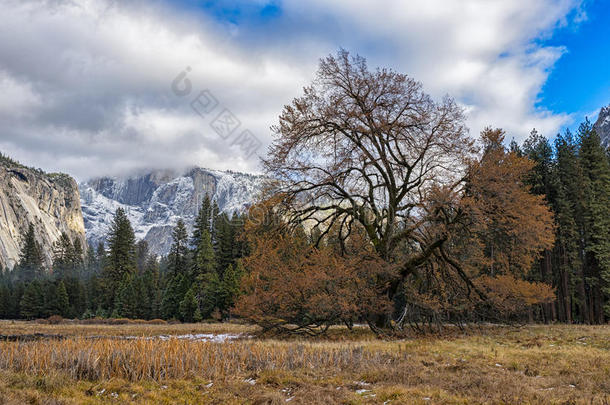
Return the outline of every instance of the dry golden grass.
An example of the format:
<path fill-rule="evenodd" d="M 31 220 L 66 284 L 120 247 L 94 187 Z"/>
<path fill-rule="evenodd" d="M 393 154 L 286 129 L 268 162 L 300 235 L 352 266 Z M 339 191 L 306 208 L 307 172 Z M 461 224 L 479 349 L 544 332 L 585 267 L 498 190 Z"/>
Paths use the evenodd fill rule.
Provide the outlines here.
<path fill-rule="evenodd" d="M 314 404 L 337 403 L 359 404 L 378 403 L 394 404 L 481 403 L 514 404 L 610 404 L 610 327 L 566 326 L 531 326 L 523 328 L 489 328 L 466 335 L 415 338 L 399 341 L 374 340 L 363 330 L 351 333 L 337 328 L 331 341 L 247 339 L 222 344 L 179 340 L 119 340 L 107 338 L 93 339 L 76 336 L 83 330 L 70 330 L 68 339 L 27 342 L 0 342 L 0 403 L 66 404 L 135 403 L 141 404 L 252 403 L 292 403 Z M 122 325 L 123 329 L 106 326 L 107 331 L 95 335 L 114 335 L 120 329 L 123 335 L 151 335 L 147 324 L 139 327 L 146 330 L 134 332 L 132 325 Z M 176 327 L 179 334 L 190 329 L 204 334 L 210 331 L 207 325 L 158 325 Z M 217 331 L 225 332 L 238 326 L 215 325 Z M 27 326 L 24 333 L 31 333 Z"/>
<path fill-rule="evenodd" d="M 123 325 L 83 324 L 66 322 L 61 324 L 54 325 L 38 323 L 34 321 L 14 321 L 0 320 L 0 335 L 21 335 L 37 333 L 78 337 L 83 336 L 147 336 L 170 335 L 201 334 L 210 333 L 252 334 L 259 330 L 256 326 L 231 323 L 166 324 L 155 325 L 134 323 Z"/>

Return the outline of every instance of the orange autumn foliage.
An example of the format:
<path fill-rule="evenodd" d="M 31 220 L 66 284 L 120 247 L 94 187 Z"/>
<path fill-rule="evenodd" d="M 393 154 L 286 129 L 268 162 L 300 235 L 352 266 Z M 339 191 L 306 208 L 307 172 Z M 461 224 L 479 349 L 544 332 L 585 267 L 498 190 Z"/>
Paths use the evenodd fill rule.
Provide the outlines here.
<path fill-rule="evenodd" d="M 359 254 L 341 255 L 332 245 L 314 247 L 302 231 L 289 232 L 280 226 L 272 226 L 268 223 L 251 223 L 245 228 L 250 231 L 249 240 L 252 247 L 251 254 L 243 260 L 248 273 L 242 281 L 242 294 L 235 308 L 236 314 L 263 327 L 263 331 L 314 334 L 324 331 L 332 324 L 343 323 L 350 325 L 359 320 L 365 320 L 376 314 L 387 312 L 390 308 L 389 300 L 380 293 L 388 276 L 387 264 L 377 257 L 375 253 L 364 245 L 355 246 L 355 238 L 351 243 L 351 248 L 359 250 Z M 259 232 L 262 226 L 266 232 Z"/>
<path fill-rule="evenodd" d="M 552 302 L 555 298 L 554 289 L 547 284 L 539 282 L 531 282 L 517 279 L 511 275 L 501 275 L 495 277 L 483 276 L 474 281 L 487 295 L 489 302 L 500 315 L 512 315 L 522 313 L 533 305 Z"/>
<path fill-rule="evenodd" d="M 504 135 L 503 130 L 487 128 L 481 134 L 483 145 L 485 150 L 481 159 L 471 165 L 469 190 L 462 202 L 464 209 L 468 211 L 473 219 L 471 231 L 474 235 L 473 242 L 484 249 L 482 261 L 484 273 L 492 274 L 515 274 L 522 276 L 529 270 L 541 251 L 551 248 L 554 243 L 554 224 L 552 212 L 544 200 L 544 196 L 531 194 L 529 186 L 524 183 L 534 165 L 532 161 L 511 151 L 507 151 L 503 145 Z"/>

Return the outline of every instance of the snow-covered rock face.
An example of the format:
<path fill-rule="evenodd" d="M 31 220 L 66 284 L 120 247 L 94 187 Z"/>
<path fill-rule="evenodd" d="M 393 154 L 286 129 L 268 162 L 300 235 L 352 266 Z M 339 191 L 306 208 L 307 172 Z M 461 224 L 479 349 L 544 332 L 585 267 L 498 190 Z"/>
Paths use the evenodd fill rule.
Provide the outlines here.
<path fill-rule="evenodd" d="M 606 147 L 610 147 L 610 105 L 607 107 L 603 107 L 600 112 L 597 120 L 594 125 L 594 129 L 595 129 L 602 140 L 602 142 Z"/>
<path fill-rule="evenodd" d="M 131 221 L 137 239 L 146 240 L 154 253 L 163 255 L 167 254 L 171 245 L 171 232 L 178 219 L 183 218 L 190 232 L 204 196 L 208 194 L 212 200 L 217 200 L 220 210 L 230 214 L 235 211 L 242 212 L 255 201 L 263 186 L 264 177 L 242 173 L 215 171 L 198 168 L 194 168 L 183 174 L 169 171 L 152 171 L 143 175 L 124 178 L 111 178 L 107 177 L 91 180 L 80 184 L 81 203 L 87 238 L 88 242 L 95 246 L 106 239 L 112 219 L 117 208 L 123 208 Z"/>

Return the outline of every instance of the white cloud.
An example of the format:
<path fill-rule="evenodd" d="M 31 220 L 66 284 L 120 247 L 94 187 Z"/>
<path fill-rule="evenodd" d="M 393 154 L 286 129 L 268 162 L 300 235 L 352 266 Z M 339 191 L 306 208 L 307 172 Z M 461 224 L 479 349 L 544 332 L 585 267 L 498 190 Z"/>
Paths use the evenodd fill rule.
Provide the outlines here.
<path fill-rule="evenodd" d="M 425 88 L 437 98 L 447 93 L 455 97 L 469 112 L 469 125 L 475 136 L 485 125 L 501 126 L 516 138 L 522 138 L 534 127 L 551 136 L 570 118 L 565 114 L 556 115 L 536 107 L 537 97 L 554 64 L 564 51 L 560 48 L 542 47 L 536 41 L 552 34 L 553 30 L 568 23 L 566 15 L 578 10 L 578 20 L 582 22 L 584 13 L 579 8 L 580 2 L 572 0 L 497 1 L 479 0 L 465 0 L 461 1 L 439 0 L 386 1 L 382 6 L 377 2 L 341 0 L 330 2 L 314 0 L 316 13 L 330 13 L 347 30 L 354 27 L 355 37 L 349 47 L 357 47 L 357 42 L 365 42 L 365 37 L 375 38 L 385 46 L 375 59 L 385 62 L 423 82 Z M 295 1 L 291 3 L 297 13 L 304 13 L 312 4 Z"/>
<path fill-rule="evenodd" d="M 39 95 L 35 92 L 30 83 L 25 82 L 21 82 L 9 75 L 4 71 L 0 71 L 0 117 L 4 118 L 8 116 L 16 116 L 23 118 L 27 112 L 39 107 L 41 103 Z"/>
<path fill-rule="evenodd" d="M 385 2 L 338 0 L 332 2 L 284 0 L 280 16 L 264 23 L 224 24 L 202 14 L 187 13 L 159 2 L 100 0 L 71 1 L 67 0 L 29 1 L 5 0 L 0 6 L 0 148 L 26 163 L 52 170 L 65 170 L 81 178 L 151 167 L 173 167 L 193 164 L 221 169 L 258 170 L 257 161 L 222 139 L 209 126 L 212 116 L 201 118 L 188 105 L 199 90 L 210 89 L 222 107 L 227 107 L 266 145 L 270 140 L 269 126 L 275 123 L 283 105 L 289 102 L 313 76 L 319 58 L 342 47 L 369 58 L 370 66 L 388 65 L 423 82 L 425 89 L 438 98 L 449 92 L 467 109 L 473 135 L 487 125 L 504 127 L 512 137 L 523 138 L 534 127 L 551 136 L 570 117 L 536 108 L 537 97 L 554 64 L 565 50 L 540 46 L 537 41 L 565 23 L 570 12 L 579 22 L 586 18 L 577 0 L 532 0 L 528 2 L 489 0 L 389 0 Z M 170 89 L 171 80 L 188 65 L 194 93 L 184 98 L 176 97 Z"/>

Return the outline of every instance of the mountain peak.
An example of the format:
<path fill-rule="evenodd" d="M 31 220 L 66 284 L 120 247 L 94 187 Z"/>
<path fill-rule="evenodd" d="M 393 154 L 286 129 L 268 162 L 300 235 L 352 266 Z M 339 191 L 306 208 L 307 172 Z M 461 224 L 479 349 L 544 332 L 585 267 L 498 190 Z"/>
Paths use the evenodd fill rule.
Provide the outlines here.
<path fill-rule="evenodd" d="M 594 125 L 594 128 L 597 132 L 601 139 L 603 144 L 607 147 L 610 147 L 610 105 L 601 108 L 600 112 L 596 121 Z"/>
<path fill-rule="evenodd" d="M 219 205 L 220 210 L 228 213 L 245 211 L 255 200 L 263 187 L 264 176 L 228 171 L 220 171 L 194 167 L 182 172 L 162 170 L 152 170 L 124 177 L 100 177 L 80 184 L 81 202 L 88 242 L 94 244 L 105 241 L 113 215 L 117 208 L 123 208 L 128 215 L 138 239 L 146 240 L 154 253 L 166 255 L 171 245 L 171 230 L 179 219 L 183 219 L 190 232 L 200 206 L 206 194 Z"/>

